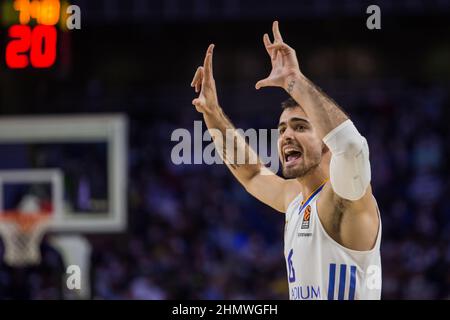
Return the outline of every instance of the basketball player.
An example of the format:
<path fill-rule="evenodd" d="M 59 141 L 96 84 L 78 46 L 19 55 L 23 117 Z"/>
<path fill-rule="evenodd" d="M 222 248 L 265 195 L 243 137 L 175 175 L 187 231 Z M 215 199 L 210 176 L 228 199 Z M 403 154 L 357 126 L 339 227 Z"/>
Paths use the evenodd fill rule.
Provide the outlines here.
<path fill-rule="evenodd" d="M 251 195 L 280 212 L 285 213 L 285 234 L 284 239 L 290 299 L 380 299 L 381 289 L 381 265 L 380 256 L 381 222 L 377 206 L 370 187 L 371 175 L 368 145 L 346 114 L 326 95 L 301 73 L 295 51 L 283 42 L 277 22 L 273 22 L 274 43 L 266 33 L 263 38 L 266 50 L 271 58 L 272 70 L 269 77 L 256 83 L 256 89 L 269 86 L 283 88 L 292 97 L 282 104 L 282 111 L 278 125 L 279 133 L 278 148 L 284 179 L 271 172 L 259 160 L 240 164 L 228 153 L 218 136 L 226 137 L 227 130 L 235 128 L 219 106 L 213 75 L 212 61 L 214 45 L 209 45 L 203 65 L 198 68 L 191 85 L 199 95 L 192 103 L 202 114 L 216 145 L 232 173 Z M 236 141 L 234 152 L 246 152 L 246 160 L 255 157 L 255 153 L 237 132 L 232 138 Z"/>

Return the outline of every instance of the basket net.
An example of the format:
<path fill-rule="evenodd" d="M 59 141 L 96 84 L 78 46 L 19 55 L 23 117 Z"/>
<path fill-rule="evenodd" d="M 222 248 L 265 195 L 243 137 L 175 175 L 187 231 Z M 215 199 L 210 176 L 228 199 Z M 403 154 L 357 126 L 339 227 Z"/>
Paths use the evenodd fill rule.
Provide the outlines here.
<path fill-rule="evenodd" d="M 51 215 L 46 212 L 25 213 L 21 212 L 6 212 L 0 215 L 0 235 L 3 240 L 5 250 L 4 259 L 5 263 L 13 267 L 20 267 L 39 264 L 41 260 L 40 249 L 40 244 L 44 234 L 48 229 Z"/>

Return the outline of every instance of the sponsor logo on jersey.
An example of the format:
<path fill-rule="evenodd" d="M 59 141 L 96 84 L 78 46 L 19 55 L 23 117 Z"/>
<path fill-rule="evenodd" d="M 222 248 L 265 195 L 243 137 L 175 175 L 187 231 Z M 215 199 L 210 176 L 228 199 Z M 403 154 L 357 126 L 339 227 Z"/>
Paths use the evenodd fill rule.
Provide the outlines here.
<path fill-rule="evenodd" d="M 301 285 L 297 286 L 293 286 L 290 290 L 290 300 L 310 300 L 321 299 L 322 297 L 321 298 L 320 286 L 308 285 Z"/>
<path fill-rule="evenodd" d="M 312 206 L 308 205 L 305 210 L 304 213 L 302 222 L 301 229 L 308 229 L 310 225 L 311 207 Z"/>
<path fill-rule="evenodd" d="M 312 235 L 312 233 L 308 232 L 307 233 L 299 232 L 297 233 L 297 237 L 311 237 Z"/>

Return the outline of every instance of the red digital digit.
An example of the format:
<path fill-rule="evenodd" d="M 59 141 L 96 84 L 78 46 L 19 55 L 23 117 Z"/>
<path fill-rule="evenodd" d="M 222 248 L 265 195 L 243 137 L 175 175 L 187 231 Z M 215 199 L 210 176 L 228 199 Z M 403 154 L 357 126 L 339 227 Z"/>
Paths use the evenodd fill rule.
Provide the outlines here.
<path fill-rule="evenodd" d="M 29 26 L 21 25 L 14 25 L 9 28 L 9 36 L 12 40 L 8 44 L 6 50 L 6 63 L 9 68 L 24 68 L 28 66 L 29 60 L 27 54 L 30 48 L 31 42 L 31 29 Z"/>
<path fill-rule="evenodd" d="M 39 25 L 34 28 L 32 35 L 30 57 L 31 65 L 36 68 L 46 68 L 50 67 L 54 64 L 56 59 L 57 41 L 57 32 L 55 26 L 49 26 Z"/>

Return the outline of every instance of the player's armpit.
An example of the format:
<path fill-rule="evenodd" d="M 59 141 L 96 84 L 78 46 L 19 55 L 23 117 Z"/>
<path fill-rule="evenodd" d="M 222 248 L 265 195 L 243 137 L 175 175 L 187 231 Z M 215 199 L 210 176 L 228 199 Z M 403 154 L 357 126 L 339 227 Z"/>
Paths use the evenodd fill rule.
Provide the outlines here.
<path fill-rule="evenodd" d="M 287 208 L 292 200 L 298 195 L 300 188 L 298 183 L 295 179 L 287 180 L 280 177 L 273 173 L 268 168 L 263 168 L 260 173 L 256 175 L 251 179 L 244 186 L 247 191 L 256 198 L 267 205 L 280 212 L 285 213 Z"/>
<path fill-rule="evenodd" d="M 341 222 L 341 237 L 343 244 L 351 249 L 365 251 L 373 249 L 377 239 L 379 229 L 379 225 L 381 222 L 376 202 L 372 192 L 370 184 L 363 197 L 356 201 L 345 201 L 343 207 L 344 211 Z"/>
<path fill-rule="evenodd" d="M 339 196 L 334 192 L 330 182 L 327 182 L 322 191 L 318 201 L 318 213 L 323 226 L 330 237 L 343 246 L 353 250 L 366 251 L 372 249 L 376 241 L 378 233 L 380 220 L 377 205 L 372 193 L 372 187 L 369 185 L 364 195 L 359 199 L 355 201 L 344 199 Z"/>

